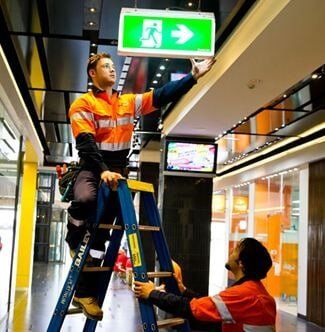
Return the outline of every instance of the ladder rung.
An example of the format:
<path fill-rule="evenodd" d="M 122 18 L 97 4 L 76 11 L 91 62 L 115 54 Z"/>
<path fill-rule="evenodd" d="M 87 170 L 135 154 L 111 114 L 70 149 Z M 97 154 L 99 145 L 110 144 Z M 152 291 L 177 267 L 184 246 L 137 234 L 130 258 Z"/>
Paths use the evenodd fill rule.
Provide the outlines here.
<path fill-rule="evenodd" d="M 181 318 L 171 318 L 169 319 L 161 320 L 157 322 L 158 329 L 159 328 L 165 328 L 174 326 L 183 324 L 185 323 L 185 319 Z"/>
<path fill-rule="evenodd" d="M 101 224 L 97 227 L 100 229 L 107 229 L 122 230 L 122 226 L 118 225 L 105 224 Z M 160 231 L 160 227 L 156 226 L 140 225 L 138 227 L 139 230 L 144 231 Z"/>
<path fill-rule="evenodd" d="M 111 267 L 91 267 L 85 266 L 82 271 L 85 272 L 101 272 L 110 271 L 111 269 Z"/>
<path fill-rule="evenodd" d="M 172 277 L 173 273 L 172 272 L 164 271 L 158 271 L 156 272 L 147 272 L 148 279 L 149 278 L 161 278 Z"/>
<path fill-rule="evenodd" d="M 118 225 L 106 224 L 99 224 L 98 227 L 100 229 L 111 229 L 118 230 L 122 230 L 122 226 Z"/>
<path fill-rule="evenodd" d="M 144 231 L 160 231 L 160 227 L 156 226 L 138 225 L 140 226 L 138 226 L 139 230 Z"/>
<path fill-rule="evenodd" d="M 154 193 L 154 188 L 152 184 L 150 183 L 143 182 L 135 180 L 128 179 L 127 182 L 128 188 L 132 190 L 133 191 L 141 191 L 150 192 Z"/>
<path fill-rule="evenodd" d="M 78 314 L 83 312 L 84 311 L 80 308 L 72 308 L 68 310 L 67 313 L 67 314 L 71 315 L 69 314 Z"/>

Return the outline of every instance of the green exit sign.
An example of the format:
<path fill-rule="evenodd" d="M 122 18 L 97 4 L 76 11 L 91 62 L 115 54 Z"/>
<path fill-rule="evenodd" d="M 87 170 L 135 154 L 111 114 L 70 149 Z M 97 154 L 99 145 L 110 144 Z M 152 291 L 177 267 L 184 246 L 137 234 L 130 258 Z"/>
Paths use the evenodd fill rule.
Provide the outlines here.
<path fill-rule="evenodd" d="M 213 13 L 199 12 L 192 12 L 161 10 L 155 10 L 128 8 L 122 8 L 120 16 L 118 44 L 118 54 L 122 55 L 131 56 L 173 57 L 178 58 L 202 58 L 209 57 L 214 55 L 215 34 L 215 19 Z"/>

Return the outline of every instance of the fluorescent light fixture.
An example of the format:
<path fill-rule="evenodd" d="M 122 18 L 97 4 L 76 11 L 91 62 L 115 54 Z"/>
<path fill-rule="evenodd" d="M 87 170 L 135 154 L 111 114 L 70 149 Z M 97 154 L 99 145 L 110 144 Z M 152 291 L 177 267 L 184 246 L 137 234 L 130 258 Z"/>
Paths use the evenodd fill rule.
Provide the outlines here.
<path fill-rule="evenodd" d="M 233 167 L 241 164 L 250 160 L 254 159 L 259 156 L 262 156 L 278 148 L 286 145 L 297 140 L 301 137 L 305 137 L 325 128 L 325 121 L 324 123 L 319 124 L 301 133 L 295 137 L 291 137 L 283 140 L 275 145 L 271 145 L 262 150 L 260 153 L 256 153 L 248 157 L 237 162 L 233 165 L 230 165 L 223 167 L 222 171 L 225 171 Z M 280 153 L 257 162 L 219 177 L 218 179 L 223 179 L 230 176 L 244 172 L 252 168 L 263 165 L 274 160 L 280 159 L 284 156 L 292 153 L 306 148 L 325 141 L 325 137 L 321 137 L 316 139 L 297 146 L 289 150 L 284 151 Z"/>

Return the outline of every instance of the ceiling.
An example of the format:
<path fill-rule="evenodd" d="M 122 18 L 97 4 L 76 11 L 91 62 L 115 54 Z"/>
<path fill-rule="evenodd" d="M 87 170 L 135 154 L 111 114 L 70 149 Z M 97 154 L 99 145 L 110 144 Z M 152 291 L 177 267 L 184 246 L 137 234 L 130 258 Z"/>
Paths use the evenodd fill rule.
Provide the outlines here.
<path fill-rule="evenodd" d="M 143 148 L 151 140 L 159 140 L 162 121 L 164 134 L 176 136 L 195 136 L 212 140 L 219 137 L 220 171 L 240 158 L 244 158 L 258 147 L 262 148 L 275 139 L 294 136 L 304 128 L 324 120 L 324 81 L 321 67 L 325 62 L 325 46 L 321 39 L 325 32 L 325 2 L 321 0 L 278 0 L 276 6 L 272 0 L 257 1 L 253 0 L 185 1 L 164 1 L 54 0 L 3 0 L 0 9 L 1 44 L 33 122 L 44 152 L 44 163 L 49 165 L 73 160 L 76 156 L 67 115 L 70 103 L 89 88 L 85 67 L 89 56 L 92 52 L 107 52 L 111 54 L 116 65 L 117 73 L 121 78 L 114 87 L 121 91 L 140 93 L 152 87 L 160 86 L 169 81 L 171 73 L 187 73 L 190 69 L 190 61 L 181 59 L 142 58 L 117 56 L 118 19 L 122 7 L 132 7 L 136 5 L 140 8 L 184 10 L 198 10 L 214 12 L 216 19 L 216 63 L 211 71 L 179 102 L 138 122 L 136 135 Z M 234 138 L 235 131 L 245 136 L 263 136 L 258 140 L 250 140 L 248 146 L 239 150 L 228 144 Z M 267 117 L 272 124 L 261 133 L 255 131 L 259 119 Z M 273 117 L 280 112 L 275 108 L 282 108 L 281 113 L 287 121 L 279 123 L 277 131 Z M 162 63 L 166 68 L 158 79 L 156 75 Z M 319 73 L 317 80 L 310 79 L 313 72 Z M 285 92 L 289 98 L 281 98 Z M 247 122 L 245 126 L 238 121 Z M 294 103 L 298 97 L 300 103 Z"/>

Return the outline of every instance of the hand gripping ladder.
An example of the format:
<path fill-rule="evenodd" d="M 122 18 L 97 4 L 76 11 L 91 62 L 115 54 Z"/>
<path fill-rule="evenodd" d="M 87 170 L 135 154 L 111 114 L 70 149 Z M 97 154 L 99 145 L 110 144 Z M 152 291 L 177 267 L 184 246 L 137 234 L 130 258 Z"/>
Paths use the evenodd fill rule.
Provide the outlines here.
<path fill-rule="evenodd" d="M 120 205 L 120 211 L 113 225 L 101 223 L 108 214 L 110 210 L 106 203 L 112 190 L 105 184 L 101 184 L 98 195 L 96 219 L 93 225 L 94 229 L 92 233 L 87 231 L 82 242 L 79 247 L 73 261 L 50 322 L 47 331 L 52 332 L 60 331 L 66 315 L 83 312 L 80 308 L 69 309 L 79 276 L 81 272 L 100 273 L 99 276 L 97 297 L 99 305 L 102 306 L 107 291 L 123 233 L 125 230 L 127 238 L 133 268 L 134 280 L 146 282 L 150 278 L 165 278 L 167 291 L 179 294 L 177 283 L 172 276 L 173 268 L 169 251 L 161 225 L 159 212 L 155 202 L 153 184 L 132 180 L 119 180 L 117 191 Z M 189 323 L 182 318 L 174 318 L 157 321 L 153 305 L 148 301 L 139 299 L 139 305 L 142 322 L 143 332 L 156 331 L 160 328 L 174 327 L 183 332 L 190 332 Z M 112 232 L 107 250 L 101 267 L 88 267 L 84 265 L 93 241 L 95 232 L 101 229 L 111 229 Z M 139 231 L 151 231 L 161 272 L 147 272 Z M 131 191 L 142 192 L 142 197 L 149 225 L 138 225 L 132 197 Z M 83 331 L 95 331 L 97 324 L 96 320 L 87 319 Z"/>

